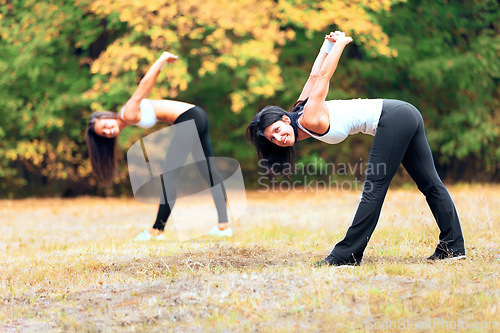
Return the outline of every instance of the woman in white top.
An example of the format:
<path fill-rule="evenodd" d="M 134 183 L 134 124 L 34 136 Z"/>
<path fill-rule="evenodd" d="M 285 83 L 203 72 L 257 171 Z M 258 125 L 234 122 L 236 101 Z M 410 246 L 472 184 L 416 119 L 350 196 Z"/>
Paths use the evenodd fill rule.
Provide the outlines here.
<path fill-rule="evenodd" d="M 207 159 L 207 164 L 210 177 L 211 189 L 215 183 L 220 184 L 223 193 L 217 194 L 213 193 L 219 218 L 219 225 L 211 230 L 210 234 L 220 236 L 232 236 L 232 231 L 228 226 L 225 188 L 217 170 L 209 170 L 208 157 L 214 156 L 209 137 L 209 124 L 207 114 L 201 107 L 185 102 L 170 100 L 150 100 L 146 98 L 153 88 L 161 71 L 166 64 L 175 62 L 178 57 L 168 52 L 164 52 L 150 68 L 139 84 L 135 92 L 118 113 L 103 111 L 92 113 L 87 126 L 86 137 L 93 173 L 105 184 L 109 184 L 115 175 L 116 167 L 116 138 L 123 129 L 131 125 L 149 128 L 159 122 L 163 122 L 171 125 L 190 120 L 194 120 L 204 154 Z M 147 240 L 153 238 L 162 239 L 162 234 L 175 198 L 168 198 L 169 203 L 160 204 L 156 220 L 152 228 L 141 233 L 135 240 Z"/>
<path fill-rule="evenodd" d="M 434 253 L 427 259 L 431 260 L 446 259 L 465 259 L 464 242 L 458 217 L 452 200 L 435 169 L 432 155 L 425 134 L 423 119 L 419 111 L 412 105 L 402 101 L 382 99 L 325 101 L 329 87 L 329 82 L 337 66 L 344 48 L 353 39 L 338 31 L 325 37 L 325 41 L 313 65 L 310 75 L 294 108 L 288 112 L 276 106 L 267 106 L 258 113 L 247 129 L 247 138 L 256 148 L 259 158 L 263 160 L 269 169 L 270 174 L 277 174 L 292 170 L 291 166 L 294 162 L 294 144 L 298 141 L 311 137 L 329 144 L 338 144 L 349 135 L 361 132 L 375 136 L 369 157 L 362 197 L 353 221 L 344 239 L 338 243 L 327 257 L 318 264 L 338 266 L 343 265 L 358 265 L 361 261 L 364 251 L 377 223 L 385 196 L 390 183 L 401 162 L 424 195 L 440 229 L 439 242 Z"/>

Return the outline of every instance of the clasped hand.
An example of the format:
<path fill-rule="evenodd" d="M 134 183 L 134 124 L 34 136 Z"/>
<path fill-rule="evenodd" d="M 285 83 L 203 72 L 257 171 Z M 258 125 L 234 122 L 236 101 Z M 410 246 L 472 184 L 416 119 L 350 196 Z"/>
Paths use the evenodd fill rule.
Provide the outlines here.
<path fill-rule="evenodd" d="M 345 33 L 340 31 L 336 31 L 334 32 L 330 32 L 330 34 L 326 35 L 325 38 L 331 42 L 336 43 L 342 43 L 346 45 L 352 42 L 352 38 L 345 35 Z"/>

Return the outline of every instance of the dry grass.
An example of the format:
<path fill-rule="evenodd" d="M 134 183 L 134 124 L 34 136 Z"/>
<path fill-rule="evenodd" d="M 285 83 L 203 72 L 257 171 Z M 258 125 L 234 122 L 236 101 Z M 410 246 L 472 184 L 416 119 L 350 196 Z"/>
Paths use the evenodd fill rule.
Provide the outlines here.
<path fill-rule="evenodd" d="M 483 332 L 483 328 L 474 329 L 475 322 L 490 324 L 490 332 L 499 331 L 500 250 L 500 186 L 457 186 L 449 188 L 459 212 L 466 241 L 467 261 L 428 263 L 422 260 L 432 253 L 437 241 L 438 230 L 422 195 L 416 189 L 390 190 L 379 223 L 365 253 L 364 264 L 359 267 L 337 268 L 313 268 L 312 263 L 324 257 L 343 236 L 353 217 L 360 193 L 325 193 L 318 196 L 309 193 L 248 193 L 248 208 L 232 240 L 201 238 L 181 243 L 173 241 L 136 243 L 131 241 L 140 231 L 150 226 L 156 214 L 156 207 L 138 203 L 131 199 L 101 199 L 95 198 L 0 201 L 0 331 L 254 331 L 269 332 L 292 331 L 364 331 L 381 328 L 405 328 L 409 331 L 448 332 L 454 324 L 469 325 L 468 331 Z"/>

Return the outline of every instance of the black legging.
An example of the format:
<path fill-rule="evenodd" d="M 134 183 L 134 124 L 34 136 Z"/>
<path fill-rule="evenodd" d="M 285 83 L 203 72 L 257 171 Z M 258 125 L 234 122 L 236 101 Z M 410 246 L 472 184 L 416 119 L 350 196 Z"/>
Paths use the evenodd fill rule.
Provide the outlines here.
<path fill-rule="evenodd" d="M 210 184 L 210 188 L 217 210 L 219 223 L 228 222 L 227 209 L 226 203 L 227 199 L 222 177 L 213 163 L 209 163 L 209 157 L 213 157 L 213 152 L 209 138 L 209 121 L 206 113 L 201 107 L 195 106 L 180 115 L 174 122 L 175 125 L 190 120 L 194 120 L 201 144 L 206 160 L 201 162 L 197 162 L 196 165 L 201 173 L 203 178 Z M 177 179 L 182 168 L 178 168 L 162 176 L 161 179 L 165 197 L 167 197 L 166 193 L 170 193 L 164 204 L 160 204 L 156 219 L 153 228 L 158 230 L 163 231 L 166 223 L 171 213 L 171 208 L 175 204 L 176 195 Z M 174 134 L 173 143 L 167 152 L 167 159 L 172 158 L 183 159 L 180 164 L 184 164 L 190 152 L 190 147 L 179 146 Z M 165 181 L 168 187 L 166 191 Z M 174 152 L 172 149 L 178 149 Z M 216 187 L 213 185 L 221 185 Z"/>
<path fill-rule="evenodd" d="M 423 119 L 419 111 L 411 104 L 396 100 L 384 100 L 382 112 L 367 164 L 366 177 L 361 200 L 353 221 L 344 239 L 337 244 L 330 254 L 340 261 L 346 263 L 360 262 L 364 251 L 378 221 L 384 199 L 390 183 L 401 163 L 418 186 L 419 190 L 423 193 L 437 223 L 440 230 L 438 249 L 443 251 L 464 253 L 464 242 L 458 216 L 451 198 L 436 170 L 430 148 L 426 138 Z"/>

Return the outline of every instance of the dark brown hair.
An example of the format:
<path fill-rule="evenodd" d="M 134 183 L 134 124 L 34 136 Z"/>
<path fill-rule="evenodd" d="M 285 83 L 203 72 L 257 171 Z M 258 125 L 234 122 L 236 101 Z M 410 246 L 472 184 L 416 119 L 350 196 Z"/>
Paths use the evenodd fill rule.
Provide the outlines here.
<path fill-rule="evenodd" d="M 89 155 L 93 172 L 105 185 L 109 185 L 116 173 L 116 137 L 112 138 L 103 137 L 97 134 L 94 129 L 95 124 L 98 119 L 117 119 L 118 117 L 117 113 L 106 111 L 99 111 L 92 114 L 89 120 L 86 131 L 86 140 L 89 152 Z"/>
<path fill-rule="evenodd" d="M 294 147 L 281 147 L 269 141 L 264 134 L 265 129 L 277 121 L 282 120 L 283 115 L 287 116 L 291 119 L 291 123 L 295 136 L 295 141 L 297 141 L 298 133 L 297 121 L 299 116 L 299 112 L 302 111 L 307 99 L 305 100 L 296 102 L 294 106 L 290 112 L 276 106 L 267 106 L 258 113 L 247 128 L 246 133 L 247 139 L 255 146 L 258 157 L 263 161 L 268 169 L 270 175 L 283 174 L 285 171 L 293 169 L 291 168 L 295 163 L 295 154 Z"/>

